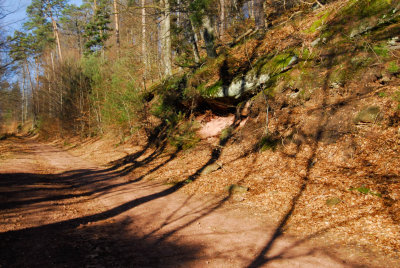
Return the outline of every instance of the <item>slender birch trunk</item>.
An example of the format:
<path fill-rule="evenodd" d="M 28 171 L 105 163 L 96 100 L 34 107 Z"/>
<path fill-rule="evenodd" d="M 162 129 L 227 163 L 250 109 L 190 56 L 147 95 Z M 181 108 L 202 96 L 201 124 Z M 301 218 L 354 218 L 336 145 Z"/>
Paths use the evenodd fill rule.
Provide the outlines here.
<path fill-rule="evenodd" d="M 225 26 L 225 0 L 220 0 L 220 9 L 221 7 L 220 14 L 220 24 L 219 35 L 221 38 L 224 34 Z"/>

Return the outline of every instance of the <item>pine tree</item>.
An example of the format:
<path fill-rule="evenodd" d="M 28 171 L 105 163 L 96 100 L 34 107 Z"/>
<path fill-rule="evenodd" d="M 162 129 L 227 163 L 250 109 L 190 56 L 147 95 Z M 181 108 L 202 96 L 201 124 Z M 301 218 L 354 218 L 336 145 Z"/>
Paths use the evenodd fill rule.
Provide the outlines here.
<path fill-rule="evenodd" d="M 88 40 L 85 44 L 85 55 L 93 54 L 99 51 L 105 52 L 104 51 L 106 48 L 106 42 L 109 38 L 111 29 L 108 25 L 111 23 L 110 16 L 110 11 L 108 6 L 108 2 L 105 0 L 100 0 L 98 5 L 95 6 L 95 11 L 92 19 L 86 26 L 85 32 L 85 36 Z"/>
<path fill-rule="evenodd" d="M 28 31 L 32 31 L 32 34 L 35 36 L 39 46 L 43 50 L 47 45 L 55 40 L 57 44 L 58 52 L 59 59 L 62 60 L 62 53 L 61 44 L 58 27 L 56 19 L 60 14 L 62 10 L 65 6 L 65 0 L 33 0 L 26 10 L 29 20 L 24 26 Z"/>

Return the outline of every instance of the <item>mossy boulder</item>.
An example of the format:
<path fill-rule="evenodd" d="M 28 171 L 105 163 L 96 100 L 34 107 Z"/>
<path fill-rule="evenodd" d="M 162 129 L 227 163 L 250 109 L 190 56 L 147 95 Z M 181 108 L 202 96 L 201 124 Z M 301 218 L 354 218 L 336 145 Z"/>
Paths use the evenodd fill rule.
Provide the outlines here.
<path fill-rule="evenodd" d="M 380 107 L 378 106 L 370 106 L 362 109 L 357 115 L 354 120 L 355 123 L 374 123 L 378 119 L 380 112 Z"/>
<path fill-rule="evenodd" d="M 202 90 L 208 94 L 202 95 L 206 98 L 214 99 L 223 98 L 229 98 L 238 99 L 247 93 L 255 91 L 263 85 L 269 86 L 274 81 L 273 78 L 282 73 L 288 70 L 297 63 L 298 57 L 292 53 L 288 52 L 271 57 L 266 57 L 258 61 L 251 70 L 244 74 L 238 74 L 232 81 L 229 86 L 225 86 L 221 83 L 217 83 L 211 87 Z"/>

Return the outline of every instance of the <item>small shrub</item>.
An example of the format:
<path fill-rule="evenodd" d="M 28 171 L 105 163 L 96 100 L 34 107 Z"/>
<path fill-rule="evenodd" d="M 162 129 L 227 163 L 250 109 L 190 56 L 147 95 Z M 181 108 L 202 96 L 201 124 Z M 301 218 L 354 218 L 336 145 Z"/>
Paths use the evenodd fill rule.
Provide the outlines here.
<path fill-rule="evenodd" d="M 263 136 L 258 145 L 259 150 L 262 151 L 270 150 L 275 151 L 279 143 L 279 139 L 277 139 L 273 137 L 270 135 L 267 135 Z"/>
<path fill-rule="evenodd" d="M 191 183 L 194 181 L 191 179 L 187 179 L 182 183 L 187 184 Z"/>

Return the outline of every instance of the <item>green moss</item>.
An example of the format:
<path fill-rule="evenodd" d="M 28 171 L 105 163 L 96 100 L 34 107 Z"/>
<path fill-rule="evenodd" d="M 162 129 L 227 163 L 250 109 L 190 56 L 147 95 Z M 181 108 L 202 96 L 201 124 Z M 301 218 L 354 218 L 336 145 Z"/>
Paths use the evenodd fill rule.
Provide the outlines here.
<path fill-rule="evenodd" d="M 301 56 L 299 57 L 303 60 L 307 60 L 314 59 L 317 55 L 317 50 L 315 49 L 312 51 L 311 52 L 308 48 L 304 48 L 304 49 L 300 51 L 297 53 L 295 53 Z"/>
<path fill-rule="evenodd" d="M 279 139 L 277 139 L 273 137 L 270 135 L 267 135 L 263 136 L 258 145 L 258 146 L 260 149 L 260 151 L 264 151 L 269 150 L 275 151 L 279 143 Z"/>
<path fill-rule="evenodd" d="M 394 101 L 400 102 L 400 91 L 396 91 L 393 96 L 394 97 L 392 97 Z"/>
<path fill-rule="evenodd" d="M 379 92 L 377 93 L 378 97 L 382 98 L 385 97 L 386 97 L 386 93 L 384 92 Z"/>
<path fill-rule="evenodd" d="M 334 206 L 342 202 L 343 201 L 339 198 L 337 197 L 333 197 L 326 200 L 326 205 L 329 206 Z"/>
<path fill-rule="evenodd" d="M 349 2 L 349 3 L 343 10 L 343 14 L 348 16 L 352 16 L 352 17 L 356 16 L 360 18 L 370 17 L 382 13 L 382 11 L 389 11 L 390 6 L 391 8 L 392 0 L 353 0 Z"/>
<path fill-rule="evenodd" d="M 368 194 L 380 197 L 382 197 L 381 193 L 377 192 L 373 192 L 372 190 L 368 188 L 363 185 L 364 186 L 353 188 L 355 187 L 351 187 L 350 186 L 349 191 L 356 191 L 363 194 L 367 195 Z"/>
<path fill-rule="evenodd" d="M 331 76 L 330 77 L 330 82 L 332 83 L 345 84 L 348 77 L 348 69 L 347 71 L 344 67 L 343 69 L 343 65 L 340 65 L 339 68 L 332 72 Z"/>
<path fill-rule="evenodd" d="M 220 136 L 220 141 L 223 142 L 227 141 L 232 134 L 233 130 L 233 127 L 229 126 L 231 127 L 228 127 L 222 130 Z"/>
<path fill-rule="evenodd" d="M 380 107 L 378 106 L 371 106 L 363 109 L 358 113 L 354 120 L 355 123 L 361 123 L 359 122 L 366 123 L 373 123 L 377 120 L 380 113 Z"/>
<path fill-rule="evenodd" d="M 390 0 L 362 0 L 364 1 L 360 1 L 360 2 L 364 2 L 364 6 L 363 3 L 361 3 L 360 13 L 361 17 L 365 17 L 370 16 L 377 14 L 382 11 L 389 8 L 391 4 L 392 1 Z"/>
<path fill-rule="evenodd" d="M 282 71 L 282 69 L 286 67 L 290 62 L 293 56 L 294 56 L 292 52 L 287 52 L 285 53 L 279 54 L 275 56 L 271 59 L 265 64 L 261 66 L 260 71 L 261 74 L 268 74 L 271 76 Z"/>
<path fill-rule="evenodd" d="M 395 74 L 399 73 L 400 68 L 397 63 L 396 61 L 391 61 L 393 62 L 390 62 L 387 69 L 390 73 Z"/>
<path fill-rule="evenodd" d="M 209 87 L 205 87 L 205 83 L 201 84 L 198 88 L 199 91 L 202 96 L 206 97 L 210 97 L 215 96 L 216 93 L 220 90 L 223 85 L 223 83 L 221 79 L 220 81 L 216 82 L 216 83 Z"/>
<path fill-rule="evenodd" d="M 364 67 L 368 67 L 371 64 L 375 62 L 375 59 L 371 57 L 367 56 L 363 55 L 365 56 L 355 56 L 350 60 L 351 64 L 354 68 L 355 69 Z"/>
<path fill-rule="evenodd" d="M 385 44 L 380 44 L 373 46 L 373 50 L 376 54 L 377 55 L 383 58 L 387 58 L 389 55 L 389 50 Z"/>
<path fill-rule="evenodd" d="M 331 38 L 334 34 L 334 33 L 331 29 L 327 29 L 322 32 L 320 36 L 321 40 L 327 40 L 331 39 Z"/>
<path fill-rule="evenodd" d="M 215 72 L 215 70 L 219 70 L 220 67 L 226 59 L 226 55 L 224 54 L 222 54 L 217 57 L 218 58 L 212 59 L 213 58 L 208 59 L 202 67 L 198 69 L 194 72 L 193 77 L 199 77 L 197 76 L 204 77 L 205 74 L 207 76 Z"/>
<path fill-rule="evenodd" d="M 327 19 L 330 14 L 330 10 L 326 10 L 326 11 L 321 12 L 316 16 L 318 16 L 318 20 L 314 21 L 310 28 L 305 31 L 308 33 L 314 33 L 322 27 L 325 23 Z"/>

